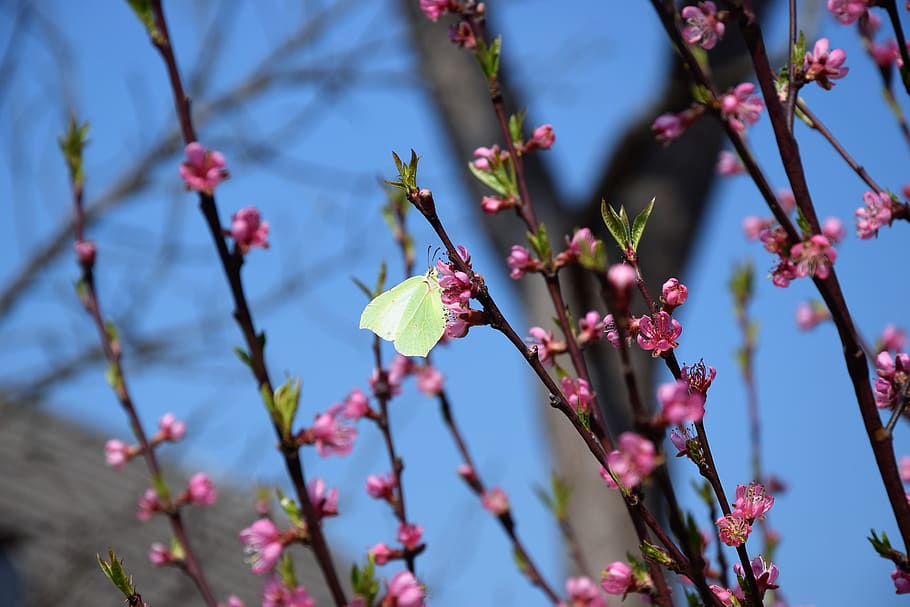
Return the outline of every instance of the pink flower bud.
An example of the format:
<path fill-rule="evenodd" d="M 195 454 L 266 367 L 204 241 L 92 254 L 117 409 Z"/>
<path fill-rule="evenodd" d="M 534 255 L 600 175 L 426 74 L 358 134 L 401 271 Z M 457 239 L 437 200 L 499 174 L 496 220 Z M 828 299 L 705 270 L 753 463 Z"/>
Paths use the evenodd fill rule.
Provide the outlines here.
<path fill-rule="evenodd" d="M 418 545 L 422 537 L 423 527 L 415 524 L 407 523 L 399 523 L 397 537 L 398 541 L 409 550 L 414 550 Z"/>
<path fill-rule="evenodd" d="M 499 487 L 494 487 L 483 494 L 482 500 L 484 508 L 490 512 L 498 516 L 504 514 L 509 511 L 510 507 L 507 495 L 504 490 Z"/>
<path fill-rule="evenodd" d="M 80 240 L 75 242 L 74 247 L 79 263 L 85 266 L 93 266 L 96 256 L 96 244 L 92 241 L 88 241 Z"/>

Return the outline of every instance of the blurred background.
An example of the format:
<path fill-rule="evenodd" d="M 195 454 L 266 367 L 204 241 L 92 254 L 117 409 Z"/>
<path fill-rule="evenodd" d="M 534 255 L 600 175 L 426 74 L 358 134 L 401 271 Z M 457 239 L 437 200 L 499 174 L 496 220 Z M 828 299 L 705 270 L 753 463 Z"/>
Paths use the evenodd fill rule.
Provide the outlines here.
<path fill-rule="evenodd" d="M 85 584 L 108 589 L 94 600 L 120 601 L 98 572 L 94 555 L 121 541 L 145 601 L 166 604 L 156 594 L 177 571 L 151 571 L 145 557 L 150 540 L 168 542 L 166 529 L 132 538 L 144 469 L 132 463 L 129 481 L 104 465 L 103 438 L 131 439 L 125 417 L 108 387 L 94 329 L 74 293 L 70 191 L 56 141 L 71 112 L 91 125 L 85 168 L 90 237 L 99 245 L 96 269 L 103 309 L 120 329 L 132 393 L 148 429 L 169 410 L 189 423 L 185 442 L 162 449 L 170 480 L 205 470 L 230 498 L 236 523 L 209 533 L 218 559 L 244 564 L 236 533 L 254 519 L 253 485 L 285 486 L 283 466 L 254 383 L 231 350 L 240 344 L 226 285 L 196 205 L 177 175 L 182 152 L 164 66 L 126 3 L 5 0 L 0 5 L 0 250 L 0 431 L 10 436 L 1 465 L 0 580 L 2 605 L 47 604 Z M 555 243 L 574 226 L 606 234 L 590 204 L 601 199 L 636 209 L 656 195 L 653 226 L 643 238 L 643 270 L 657 286 L 673 273 L 689 286 L 690 299 L 676 314 L 684 326 L 678 358 L 717 367 L 705 421 L 728 494 L 751 479 L 746 394 L 734 356 L 742 341 L 727 285 L 735 265 L 751 260 L 757 277 L 752 313 L 759 326 L 755 371 L 761 412 L 764 470 L 787 483 L 768 519 L 782 540 L 775 558 L 789 605 L 899 604 L 888 576 L 893 566 L 876 556 L 866 540 L 871 528 L 899 537 L 865 436 L 834 327 L 798 332 L 794 309 L 815 292 L 805 279 L 781 291 L 766 278 L 774 260 L 757 243 L 745 241 L 740 224 L 745 216 L 769 214 L 747 177 L 713 178 L 721 138 L 709 119 L 666 149 L 652 142 L 646 127 L 662 111 L 679 111 L 688 104 L 666 39 L 650 4 L 581 1 L 566 5 L 529 0 L 489 2 L 490 32 L 502 32 L 505 90 L 512 106 L 528 108 L 527 128 L 551 122 L 557 137 L 554 148 L 531 158 L 536 200 Z M 511 244 L 524 244 L 524 229 L 509 215 L 481 218 L 479 189 L 465 177 L 471 149 L 498 142 L 484 85 L 468 54 L 448 43 L 445 24 L 426 21 L 414 1 L 270 1 L 168 3 L 165 7 L 202 143 L 225 154 L 232 177 L 216 191 L 223 222 L 238 208 L 256 204 L 271 226 L 270 249 L 248 254 L 243 272 L 257 325 L 268 333 L 267 357 L 273 378 L 301 377 L 301 424 L 366 383 L 372 369 L 371 334 L 356 327 L 366 300 L 351 278 L 372 284 L 383 259 L 389 263 L 391 285 L 405 277 L 400 257 L 380 216 L 387 197 L 380 182 L 394 174 L 390 151 L 421 155 L 418 184 L 433 190 L 440 215 L 457 242 L 466 244 L 492 293 L 521 334 L 553 316 L 530 288 L 510 281 L 504 261 Z M 596 538 L 628 523 L 608 517 L 582 483 L 604 492 L 586 450 L 567 447 L 554 434 L 566 424 L 548 405 L 525 362 L 501 336 L 482 328 L 433 353 L 483 480 L 508 491 L 519 532 L 550 583 L 562 591 L 569 570 L 556 524 L 534 493 L 558 469 L 578 487 L 578 533 Z M 506 536 L 454 473 L 460 462 L 434 401 L 420 395 L 411 382 L 392 404 L 393 429 L 403 459 L 409 516 L 424 527 L 428 550 L 417 562 L 432 606 L 547 604 L 516 570 Z M 884 230 L 876 241 L 858 241 L 851 223 L 865 187 L 818 135 L 797 122 L 796 130 L 819 217 L 839 217 L 848 229 L 835 265 L 857 325 L 870 344 L 889 322 L 904 326 L 901 224 Z M 897 193 L 907 181 L 908 144 L 880 93 L 881 79 L 852 26 L 839 25 L 820 3 L 799 4 L 809 43 L 825 35 L 846 52 L 850 74 L 831 91 L 807 86 L 804 100 L 877 181 Z M 376 542 L 394 543 L 396 524 L 388 508 L 365 495 L 364 480 L 389 469 L 380 434 L 362 423 L 353 454 L 340 460 L 304 451 L 305 471 L 339 488 L 341 516 L 325 523 L 342 574 Z M 84 564 L 84 576 L 31 570 L 52 552 L 17 558 L 28 542 L 68 533 L 68 565 Z M 777 188 L 786 184 L 765 115 L 749 132 L 749 140 Z M 706 530 L 712 524 L 690 485 L 695 468 L 679 459 L 670 463 L 684 501 Z M 769 49 L 785 57 L 785 5 L 768 1 L 764 18 Z M 734 83 L 750 79 L 740 50 L 718 47 L 718 77 Z M 233 592 L 255 601 L 260 580 L 226 575 L 214 584 L 221 599 Z M 603 399 L 621 401 L 598 362 L 616 356 L 602 343 L 591 357 Z M 409 219 L 418 259 L 440 244 L 414 213 Z M 590 547 L 594 578 L 609 560 L 624 559 L 624 546 L 604 543 Z M 67 517 L 114 519 L 116 535 L 88 532 Z M 80 454 L 93 464 L 73 467 L 77 431 L 88 442 Z M 898 455 L 910 452 L 905 424 L 896 428 Z M 168 596 L 197 601 L 185 584 Z M 655 365 L 654 381 L 671 379 L 663 365 Z M 23 510 L 42 517 L 15 520 Z M 190 523 L 211 517 L 201 509 Z"/>

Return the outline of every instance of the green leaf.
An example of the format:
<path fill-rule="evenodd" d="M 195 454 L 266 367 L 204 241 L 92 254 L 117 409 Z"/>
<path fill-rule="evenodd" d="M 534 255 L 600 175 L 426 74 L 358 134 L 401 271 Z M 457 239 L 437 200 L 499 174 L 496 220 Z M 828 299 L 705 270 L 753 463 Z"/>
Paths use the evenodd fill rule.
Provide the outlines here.
<path fill-rule="evenodd" d="M 84 182 L 83 165 L 83 149 L 87 145 L 88 141 L 87 137 L 89 126 L 87 122 L 78 125 L 76 117 L 71 115 L 69 121 L 66 132 L 58 138 L 58 143 L 69 171 L 71 181 L 77 186 L 81 186 Z"/>
<path fill-rule="evenodd" d="M 601 211 L 604 222 L 608 230 L 621 250 L 625 251 L 627 248 L 629 228 L 627 219 L 623 223 L 623 217 L 625 217 L 625 211 L 621 207 L 621 215 L 616 212 L 612 207 L 607 205 L 604 199 L 602 200 Z"/>
<path fill-rule="evenodd" d="M 402 189 L 407 194 L 416 188 L 416 183 L 417 167 L 419 159 L 415 151 L 411 148 L 411 156 L 407 165 L 403 163 L 399 156 L 393 150 L 392 154 L 398 175 L 398 181 L 393 181 L 385 180 L 388 185 Z"/>
<path fill-rule="evenodd" d="M 150 0 L 126 0 L 146 29 L 153 41 L 158 42 L 162 40 L 161 34 L 157 27 L 155 17 L 152 8 Z"/>
<path fill-rule="evenodd" d="M 282 557 L 278 564 L 277 568 L 279 576 L 286 587 L 291 588 L 296 588 L 298 584 L 294 569 L 293 560 L 290 551 L 286 550 L 282 553 Z"/>
<path fill-rule="evenodd" d="M 675 571 L 678 568 L 667 552 L 657 546 L 646 541 L 643 541 L 639 547 L 645 559 L 656 563 Z"/>
<path fill-rule="evenodd" d="M 355 562 L 352 566 L 351 575 L 351 584 L 354 594 L 366 598 L 365 605 L 372 605 L 379 590 L 379 583 L 375 576 L 375 564 L 372 555 L 368 555 L 366 563 L 361 570 Z"/>
<path fill-rule="evenodd" d="M 517 145 L 523 141 L 523 135 L 522 131 L 523 127 L 523 123 L 526 115 L 526 110 L 523 110 L 515 114 L 512 114 L 509 119 L 509 128 L 510 136 L 513 142 L 513 145 Z"/>
<path fill-rule="evenodd" d="M 275 417 L 283 437 L 290 438 L 294 418 L 298 409 L 300 396 L 301 380 L 288 378 L 285 383 L 277 388 L 274 393 L 273 403 L 274 409 L 273 417 Z"/>
<path fill-rule="evenodd" d="M 812 226 L 809 225 L 809 221 L 800 209 L 799 207 L 796 207 L 796 224 L 802 233 L 804 238 L 811 234 L 812 234 Z"/>
<path fill-rule="evenodd" d="M 709 89 L 702 85 L 695 84 L 691 88 L 691 94 L 694 101 L 707 106 L 712 100 L 712 95 Z"/>
<path fill-rule="evenodd" d="M 867 539 L 879 555 L 889 559 L 889 556 L 894 550 L 890 543 L 889 539 L 884 531 L 881 532 L 881 538 L 878 537 L 874 529 L 870 529 L 870 535 Z"/>
<path fill-rule="evenodd" d="M 546 228 L 544 224 L 540 222 L 536 235 L 529 232 L 527 234 L 527 239 L 538 258 L 542 260 L 549 260 L 551 257 L 552 251 Z"/>
<path fill-rule="evenodd" d="M 528 563 L 520 551 L 517 547 L 513 549 L 513 561 L 517 567 L 519 571 L 523 574 L 528 574 Z"/>
<path fill-rule="evenodd" d="M 654 206 L 655 198 L 652 198 L 646 207 L 636 216 L 631 229 L 631 245 L 633 250 L 636 251 L 645 228 Z"/>
<path fill-rule="evenodd" d="M 128 597 L 134 596 L 135 592 L 131 578 L 124 569 L 122 559 L 117 559 L 115 552 L 109 548 L 109 561 L 102 560 L 100 554 L 96 555 L 100 566 L 104 574 L 122 593 Z"/>
<path fill-rule="evenodd" d="M 299 507 L 293 499 L 285 495 L 280 489 L 276 489 L 276 491 L 281 508 L 286 514 L 293 525 L 298 527 L 303 525 L 303 519 Z"/>
<path fill-rule="evenodd" d="M 580 253 L 578 261 L 583 268 L 596 272 L 602 272 L 606 271 L 607 265 L 607 258 L 603 241 L 597 238 L 592 252 L 587 247 L 583 247 Z"/>
<path fill-rule="evenodd" d="M 686 589 L 685 594 L 688 607 L 702 607 L 702 603 L 699 596 L 697 594 L 690 592 Z"/>
<path fill-rule="evenodd" d="M 507 195 L 510 189 L 510 185 L 504 181 L 498 171 L 491 172 L 478 169 L 472 162 L 467 165 L 474 176 L 482 183 L 499 194 L 503 195 Z"/>
<path fill-rule="evenodd" d="M 252 370 L 253 366 L 252 360 L 248 353 L 237 345 L 232 348 L 233 351 L 244 364 Z"/>
<path fill-rule="evenodd" d="M 799 72 L 803 65 L 806 52 L 806 40 L 805 33 L 801 30 L 798 35 L 796 42 L 793 47 L 792 57 L 791 61 L 795 71 Z"/>
<path fill-rule="evenodd" d="M 152 486 L 161 501 L 165 502 L 169 501 L 169 489 L 167 484 L 163 477 L 159 474 L 152 475 L 151 480 Z"/>
<path fill-rule="evenodd" d="M 475 56 L 487 80 L 492 81 L 498 73 L 501 49 L 501 36 L 497 36 L 489 46 L 482 39 L 478 38 L 475 52 Z"/>

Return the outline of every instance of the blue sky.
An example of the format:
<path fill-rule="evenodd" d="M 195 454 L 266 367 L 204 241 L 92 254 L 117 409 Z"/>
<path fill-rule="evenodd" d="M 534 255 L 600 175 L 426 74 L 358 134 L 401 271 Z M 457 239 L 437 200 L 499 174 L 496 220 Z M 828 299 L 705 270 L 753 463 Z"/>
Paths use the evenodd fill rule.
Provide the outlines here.
<path fill-rule="evenodd" d="M 272 224 L 271 249 L 250 254 L 244 272 L 258 324 L 269 334 L 268 355 L 273 376 L 298 375 L 303 379 L 302 420 L 368 384 L 371 336 L 355 327 L 365 301 L 349 278 L 372 281 L 381 259 L 389 260 L 393 281 L 404 276 L 378 211 L 385 200 L 375 181 L 393 174 L 390 152 L 415 148 L 422 157 L 419 184 L 433 189 L 442 218 L 457 241 L 467 245 L 497 300 L 519 328 L 545 321 L 522 318 L 500 256 L 489 250 L 475 228 L 453 162 L 440 140 L 437 120 L 420 91 L 394 4 L 377 1 L 334 20 L 328 34 L 299 56 L 266 64 L 269 69 L 297 65 L 337 73 L 331 87 L 279 91 L 219 121 L 199 124 L 200 139 L 225 151 L 233 177 L 217 191 L 222 215 L 255 203 Z M 892 567 L 875 556 L 864 538 L 873 527 L 897 536 L 852 396 L 833 326 L 799 334 L 793 321 L 796 303 L 814 294 L 807 280 L 777 290 L 764 277 L 773 260 L 758 245 L 744 241 L 738 224 L 745 215 L 766 213 L 747 177 L 722 181 L 684 280 L 691 299 L 679 312 L 684 328 L 678 357 L 687 363 L 701 358 L 718 368 L 705 420 L 727 490 L 750 479 L 744 390 L 732 358 L 739 341 L 726 284 L 735 263 L 752 258 L 759 278 L 753 312 L 760 325 L 756 372 L 764 424 L 765 467 L 790 485 L 771 513 L 771 523 L 783 536 L 780 583 L 792 605 L 897 604 L 887 575 Z M 167 452 L 192 470 L 205 469 L 224 482 L 282 482 L 282 469 L 254 385 L 230 351 L 241 339 L 230 322 L 227 292 L 192 196 L 181 191 L 175 155 L 149 171 L 150 186 L 90 231 L 99 246 L 99 277 L 105 309 L 139 336 L 164 333 L 182 343 L 172 364 L 141 368 L 127 360 L 133 391 L 148 425 L 168 410 L 191 421 L 187 444 Z M 58 26 L 68 45 L 66 71 L 58 73 L 35 37 L 0 102 L 0 190 L 9 220 L 0 226 L 5 262 L 0 267 L 2 284 L 70 211 L 66 178 L 54 141 L 66 121 L 61 99 L 93 125 L 87 159 L 88 197 L 94 199 L 175 123 L 164 69 L 125 4 L 91 1 L 81 3 L 47 2 L 37 8 Z M 546 157 L 563 176 L 566 195 L 585 193 L 629 116 L 648 102 L 667 43 L 648 4 L 579 2 L 555 20 L 548 2 L 500 2 L 506 59 L 529 98 L 532 121 L 553 123 L 558 142 Z M 546 604 L 514 571 L 504 536 L 453 473 L 459 462 L 434 405 L 409 386 L 391 413 L 406 470 L 408 512 L 425 527 L 430 550 L 418 563 L 435 606 Z M 520 532 L 554 586 L 562 587 L 556 529 L 532 493 L 546 482 L 550 468 L 540 412 L 547 406 L 531 383 L 531 373 L 505 340 L 487 330 L 433 353 L 447 380 L 455 410 L 485 480 L 509 491 Z M 855 34 L 825 13 L 807 23 L 846 50 L 852 73 L 831 91 L 805 88 L 805 100 L 879 182 L 897 191 L 906 181 L 907 147 L 880 97 L 874 68 L 861 52 Z M 77 267 L 63 254 L 0 327 L 4 342 L 18 345 L 3 353 L 2 382 L 36 374 L 93 342 L 94 333 L 70 291 Z M 896 268 L 903 225 L 896 225 L 871 243 L 850 235 L 839 247 L 837 269 L 858 327 L 871 342 L 888 322 L 898 322 L 908 285 Z M 341 488 L 342 517 L 328 524 L 328 532 L 350 555 L 394 536 L 394 520 L 361 489 L 366 474 L 387 470 L 379 434 L 362 424 L 359 445 L 347 460 L 323 460 L 308 452 L 307 471 Z M 225 24 L 224 59 L 211 70 L 209 95 L 218 96 L 256 69 L 265 53 L 317 5 L 275 1 L 267 10 L 246 5 Z M 815 133 L 796 126 L 819 216 L 838 216 L 848 225 L 865 189 Z M 101 368 L 55 387 L 47 400 L 53 409 L 113 436 L 126 437 L 126 423 L 105 383 Z M 206 49 L 200 34 L 211 20 L 210 10 L 169 3 L 172 30 L 185 74 Z M 765 116 L 750 132 L 750 140 L 777 188 L 785 184 Z M 415 216 L 411 223 L 418 251 L 439 244 Z M 255 143 L 276 145 L 279 157 L 257 163 Z M 273 291 L 290 276 L 303 285 L 288 297 Z M 0 41 L 10 39 L 10 12 L 0 11 Z M 910 453 L 905 424 L 897 426 L 898 453 Z M 339 54 L 356 46 L 354 74 Z M 683 488 L 686 465 L 674 461 Z"/>

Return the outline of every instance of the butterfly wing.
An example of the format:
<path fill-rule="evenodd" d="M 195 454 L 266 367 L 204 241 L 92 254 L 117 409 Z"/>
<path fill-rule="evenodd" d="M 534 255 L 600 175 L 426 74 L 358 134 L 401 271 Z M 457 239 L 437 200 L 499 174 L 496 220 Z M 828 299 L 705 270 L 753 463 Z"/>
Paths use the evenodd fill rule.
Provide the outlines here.
<path fill-rule="evenodd" d="M 425 357 L 441 338 L 445 330 L 446 318 L 446 311 L 441 299 L 441 291 L 434 271 L 421 278 L 421 285 L 410 301 L 403 312 L 398 335 L 394 342 L 396 350 L 403 355 Z"/>
<path fill-rule="evenodd" d="M 420 291 L 425 291 L 424 276 L 415 276 L 408 279 L 377 296 L 365 307 L 360 320 L 360 327 L 369 329 L 382 339 L 389 341 L 395 340 L 402 326 L 406 308 L 411 304 L 415 294 L 420 296 Z"/>

